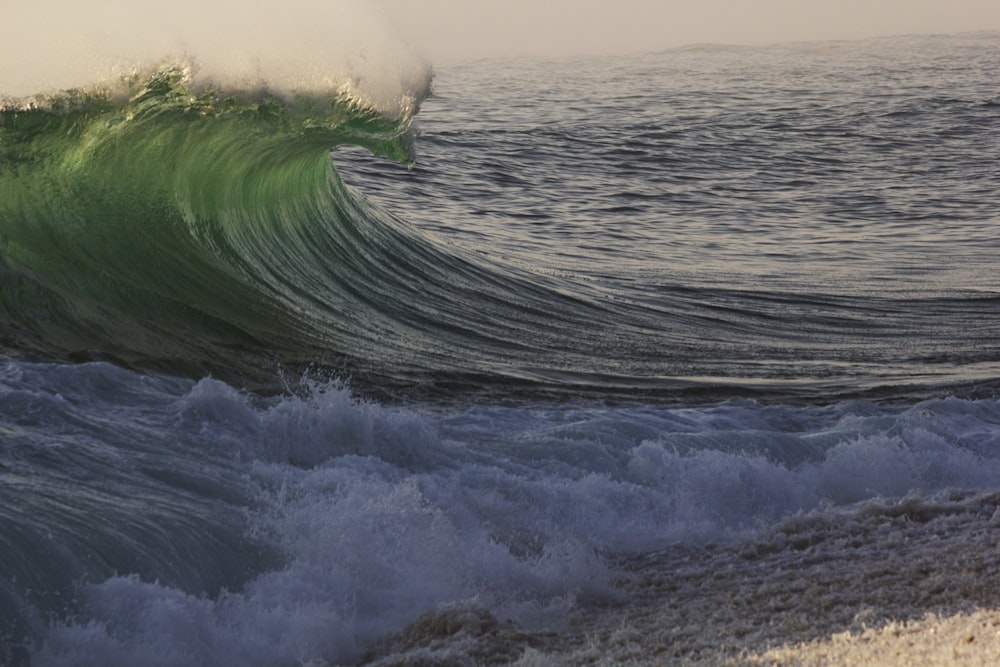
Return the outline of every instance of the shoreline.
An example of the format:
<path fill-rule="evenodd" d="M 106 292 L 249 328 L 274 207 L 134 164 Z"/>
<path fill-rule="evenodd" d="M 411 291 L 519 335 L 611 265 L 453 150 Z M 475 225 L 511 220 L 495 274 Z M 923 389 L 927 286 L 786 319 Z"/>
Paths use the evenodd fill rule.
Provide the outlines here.
<path fill-rule="evenodd" d="M 899 639 L 905 636 L 907 653 L 915 658 L 938 651 L 952 634 L 961 635 L 1000 619 L 1000 492 L 954 495 L 938 500 L 909 496 L 896 502 L 869 501 L 850 514 L 827 511 L 791 518 L 744 544 L 678 553 L 666 552 L 636 564 L 634 578 L 625 585 L 633 599 L 618 614 L 617 630 L 612 627 L 616 613 L 612 609 L 585 621 L 593 647 L 562 652 L 563 664 L 711 664 L 746 665 L 837 664 L 837 654 L 875 655 L 892 647 L 903 649 Z M 991 642 L 969 642 L 962 648 L 971 655 L 1000 650 L 1000 638 L 994 630 Z"/>
<path fill-rule="evenodd" d="M 882 664 L 888 655 L 898 664 L 982 665 L 1000 663 L 1000 491 L 984 493 L 957 493 L 931 499 L 911 496 L 892 502 L 872 500 L 849 512 L 826 510 L 793 517 L 742 543 L 697 547 L 677 547 L 623 561 L 622 595 L 614 601 L 580 602 L 561 630 L 533 632 L 493 618 L 488 612 L 473 605 L 429 612 L 369 654 L 362 664 L 383 665 L 445 664 L 566 665 L 666 665 L 747 667 L 793 665 Z"/>

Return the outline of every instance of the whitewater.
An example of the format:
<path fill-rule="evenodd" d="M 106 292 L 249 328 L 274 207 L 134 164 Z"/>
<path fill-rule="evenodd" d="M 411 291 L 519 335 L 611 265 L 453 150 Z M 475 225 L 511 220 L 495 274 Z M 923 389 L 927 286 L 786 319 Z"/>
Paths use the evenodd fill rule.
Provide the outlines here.
<path fill-rule="evenodd" d="M 995 32 L 753 47 L 705 45 L 635 56 L 489 60 L 432 69 L 391 40 L 361 49 L 304 38 L 293 58 L 246 25 L 262 42 L 257 54 L 232 56 L 208 32 L 185 43 L 131 45 L 136 60 L 112 65 L 85 58 L 62 81 L 11 75 L 0 115 L 0 665 L 784 664 L 786 647 L 892 631 L 939 616 L 966 628 L 1000 604 L 1000 294 L 997 265 L 1000 34 Z M 300 20 L 273 26 L 294 35 Z"/>

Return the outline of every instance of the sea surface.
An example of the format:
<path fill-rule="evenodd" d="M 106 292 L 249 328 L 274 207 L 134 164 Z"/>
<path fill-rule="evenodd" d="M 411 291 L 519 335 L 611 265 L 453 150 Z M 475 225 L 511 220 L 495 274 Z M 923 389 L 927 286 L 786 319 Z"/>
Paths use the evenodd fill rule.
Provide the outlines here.
<path fill-rule="evenodd" d="M 194 61 L 169 62 L 114 81 L 5 101 L 0 109 L 0 665 L 245 666 L 547 662 L 564 653 L 576 621 L 609 604 L 629 608 L 637 562 L 666 576 L 697 553 L 758 543 L 778 527 L 810 520 L 815 541 L 881 506 L 997 509 L 1000 486 L 1000 32 L 757 46 L 700 45 L 635 56 L 489 60 L 439 67 L 406 85 L 390 109 L 348 92 L 325 96 L 271 85 L 249 89 L 197 80 Z"/>

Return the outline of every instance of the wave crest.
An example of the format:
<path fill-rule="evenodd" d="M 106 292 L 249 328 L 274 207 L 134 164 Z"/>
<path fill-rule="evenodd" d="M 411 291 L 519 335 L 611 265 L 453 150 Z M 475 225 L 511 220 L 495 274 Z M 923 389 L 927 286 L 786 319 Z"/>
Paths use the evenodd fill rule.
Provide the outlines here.
<path fill-rule="evenodd" d="M 237 85 L 220 83 L 213 78 L 200 76 L 197 62 L 190 59 L 166 60 L 153 68 L 135 69 L 111 82 L 18 98 L 0 98 L 0 126 L 16 131 L 18 122 L 30 132 L 30 116 L 69 118 L 74 127 L 98 114 L 115 114 L 104 119 L 108 125 L 134 120 L 141 115 L 176 113 L 199 116 L 203 118 L 254 114 L 267 115 L 279 120 L 278 126 L 315 139 L 327 150 L 343 143 L 356 144 L 401 161 L 412 161 L 412 145 L 408 133 L 413 119 L 430 90 L 430 72 L 425 80 L 403 87 L 391 102 L 371 99 L 357 78 L 327 79 L 325 85 L 302 89 L 291 87 L 273 87 L 263 80 L 246 80 Z"/>

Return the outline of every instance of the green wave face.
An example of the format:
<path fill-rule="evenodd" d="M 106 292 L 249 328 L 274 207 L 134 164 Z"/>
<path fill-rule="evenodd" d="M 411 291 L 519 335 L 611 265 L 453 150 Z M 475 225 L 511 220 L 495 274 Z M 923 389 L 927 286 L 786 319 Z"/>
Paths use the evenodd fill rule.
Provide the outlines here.
<path fill-rule="evenodd" d="M 345 96 L 328 99 L 303 94 L 286 98 L 262 91 L 195 90 L 183 67 L 173 67 L 124 80 L 122 90 L 71 91 L 0 110 L 0 333 L 5 347 L 60 355 L 107 356 L 137 367 L 193 373 L 236 367 L 260 368 L 260 357 L 308 357 L 320 350 L 337 355 L 336 319 L 336 262 L 354 262 L 350 241 L 371 211 L 369 206 L 340 182 L 328 154 L 333 147 L 350 142 L 404 163 L 412 158 L 408 130 L 411 114 L 395 120 L 365 108 Z"/>

